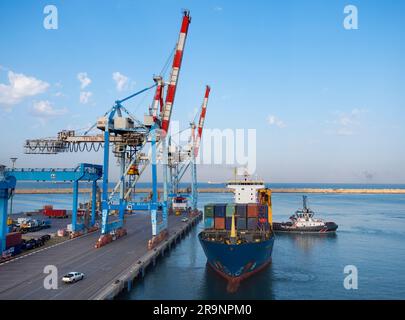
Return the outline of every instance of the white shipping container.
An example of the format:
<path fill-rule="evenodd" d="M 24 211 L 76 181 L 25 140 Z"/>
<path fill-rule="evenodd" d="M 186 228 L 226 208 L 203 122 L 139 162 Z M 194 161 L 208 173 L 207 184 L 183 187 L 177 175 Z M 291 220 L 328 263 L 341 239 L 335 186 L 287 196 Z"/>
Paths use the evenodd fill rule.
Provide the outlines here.
<path fill-rule="evenodd" d="M 17 220 L 18 224 L 25 224 L 31 220 L 31 218 L 18 218 Z"/>

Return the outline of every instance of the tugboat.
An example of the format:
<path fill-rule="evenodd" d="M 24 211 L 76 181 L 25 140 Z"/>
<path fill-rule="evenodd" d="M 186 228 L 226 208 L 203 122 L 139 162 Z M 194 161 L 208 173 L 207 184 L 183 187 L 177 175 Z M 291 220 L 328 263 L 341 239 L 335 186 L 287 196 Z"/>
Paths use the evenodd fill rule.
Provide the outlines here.
<path fill-rule="evenodd" d="M 321 219 L 314 218 L 314 212 L 308 208 L 307 203 L 307 196 L 303 196 L 303 208 L 295 212 L 295 214 L 290 217 L 290 221 L 286 222 L 279 223 L 275 222 L 273 224 L 273 230 L 276 232 L 284 232 L 307 233 L 332 233 L 336 231 L 338 227 L 337 223 L 331 222 L 326 222 Z"/>
<path fill-rule="evenodd" d="M 240 281 L 263 269 L 270 263 L 274 241 L 272 226 L 271 190 L 266 188 L 262 180 L 250 180 L 246 173 L 244 179 L 230 181 L 226 186 L 234 191 L 235 203 L 221 204 L 209 204 L 204 207 L 204 220 L 205 228 L 198 237 L 207 258 L 207 264 L 220 275 L 228 281 L 227 291 L 234 292 L 238 289 Z"/>

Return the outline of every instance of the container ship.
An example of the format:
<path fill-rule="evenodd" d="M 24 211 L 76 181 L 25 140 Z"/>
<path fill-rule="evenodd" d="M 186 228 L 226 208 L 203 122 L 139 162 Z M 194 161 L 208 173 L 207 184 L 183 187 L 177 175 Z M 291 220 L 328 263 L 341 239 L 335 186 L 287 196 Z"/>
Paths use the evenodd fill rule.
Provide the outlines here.
<path fill-rule="evenodd" d="M 270 263 L 274 241 L 274 234 L 272 228 L 271 189 L 266 189 L 263 181 L 251 180 L 245 175 L 243 179 L 228 182 L 227 187 L 234 191 L 234 203 L 221 203 L 204 205 L 204 230 L 199 233 L 199 240 L 207 258 L 207 264 L 228 281 L 228 291 L 234 292 L 238 289 L 240 281 L 263 269 Z"/>

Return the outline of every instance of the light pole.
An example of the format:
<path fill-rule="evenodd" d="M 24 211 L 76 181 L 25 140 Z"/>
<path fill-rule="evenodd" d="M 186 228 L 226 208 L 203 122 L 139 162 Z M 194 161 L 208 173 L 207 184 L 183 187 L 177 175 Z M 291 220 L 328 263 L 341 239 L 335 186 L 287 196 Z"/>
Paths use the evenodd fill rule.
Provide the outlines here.
<path fill-rule="evenodd" d="M 11 194 L 10 201 L 10 216 L 12 215 L 13 205 L 13 195 L 15 194 Z M 12 168 L 14 171 L 15 166 L 15 163 L 17 159 L 16 157 L 13 157 L 9 159 L 12 161 Z"/>

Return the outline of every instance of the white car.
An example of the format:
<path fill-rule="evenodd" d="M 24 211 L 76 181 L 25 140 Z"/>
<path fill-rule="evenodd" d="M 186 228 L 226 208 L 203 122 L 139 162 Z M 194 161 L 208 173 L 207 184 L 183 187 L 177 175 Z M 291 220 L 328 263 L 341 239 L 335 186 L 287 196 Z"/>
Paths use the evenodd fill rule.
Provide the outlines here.
<path fill-rule="evenodd" d="M 63 276 L 62 281 L 66 283 L 74 283 L 78 281 L 83 279 L 84 277 L 84 273 L 78 272 L 69 272 L 69 273 Z"/>

